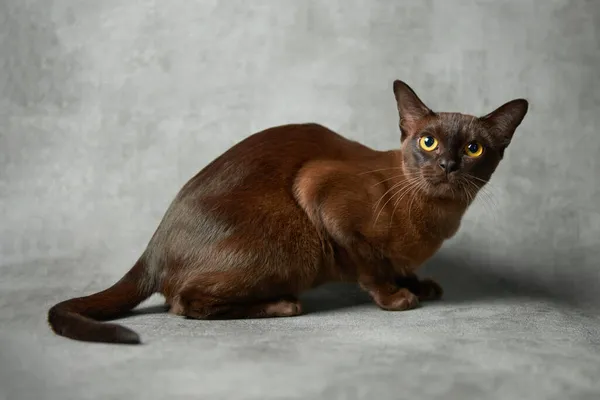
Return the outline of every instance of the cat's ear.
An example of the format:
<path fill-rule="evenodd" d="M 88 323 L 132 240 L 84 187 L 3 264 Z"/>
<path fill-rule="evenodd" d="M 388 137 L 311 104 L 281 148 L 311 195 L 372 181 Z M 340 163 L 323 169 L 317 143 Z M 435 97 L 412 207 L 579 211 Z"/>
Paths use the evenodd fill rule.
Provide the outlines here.
<path fill-rule="evenodd" d="M 503 141 L 503 145 L 506 147 L 510 142 L 514 133 L 523 120 L 528 110 L 528 101 L 524 99 L 516 99 L 504 104 L 485 116 L 479 118 L 493 133 Z"/>
<path fill-rule="evenodd" d="M 415 92 L 405 83 L 399 80 L 395 80 L 393 84 L 393 89 L 397 104 L 400 120 L 400 128 L 403 137 L 414 132 L 417 122 L 429 115 L 434 115 L 434 112 L 427 107 L 419 98 Z"/>

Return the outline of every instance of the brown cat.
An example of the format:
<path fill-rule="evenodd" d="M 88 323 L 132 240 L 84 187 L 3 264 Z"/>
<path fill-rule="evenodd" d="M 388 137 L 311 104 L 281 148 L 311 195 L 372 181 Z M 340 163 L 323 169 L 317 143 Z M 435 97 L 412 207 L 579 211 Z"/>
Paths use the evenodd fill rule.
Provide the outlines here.
<path fill-rule="evenodd" d="M 298 297 L 302 292 L 327 282 L 344 281 L 357 282 L 381 309 L 398 311 L 414 308 L 420 300 L 438 299 L 442 293 L 441 286 L 429 279 L 417 279 L 415 271 L 439 249 L 444 241 L 456 233 L 467 208 L 492 175 L 528 109 L 528 101 L 521 99 L 510 101 L 484 117 L 433 111 L 426 107 L 411 88 L 401 81 L 395 81 L 393 86 L 400 117 L 401 145 L 399 150 L 376 151 L 316 124 L 299 124 L 271 128 L 248 137 L 216 159 L 185 184 L 171 204 L 143 254 L 128 273 L 110 288 L 89 296 L 67 300 L 52 307 L 48 314 L 49 323 L 56 334 L 78 340 L 117 343 L 141 343 L 136 333 L 122 326 L 98 321 L 118 317 L 155 293 L 164 295 L 172 313 L 193 318 L 248 318 L 293 316 L 302 313 Z"/>

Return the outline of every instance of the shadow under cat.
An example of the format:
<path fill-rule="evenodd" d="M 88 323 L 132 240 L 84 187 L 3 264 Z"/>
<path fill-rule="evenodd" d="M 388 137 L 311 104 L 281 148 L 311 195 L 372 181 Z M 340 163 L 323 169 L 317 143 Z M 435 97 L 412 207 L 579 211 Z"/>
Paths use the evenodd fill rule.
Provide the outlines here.
<path fill-rule="evenodd" d="M 443 298 L 438 301 L 444 304 L 460 304 L 471 303 L 475 305 L 480 302 L 503 299 L 534 299 L 569 306 L 576 306 L 580 300 L 577 291 L 566 288 L 549 288 L 539 283 L 535 276 L 525 273 L 513 273 L 502 275 L 499 271 L 505 270 L 502 261 L 495 262 L 492 269 L 488 262 L 473 260 L 467 263 L 447 252 L 442 252 L 427 263 L 420 271 L 419 277 L 430 277 L 440 284 L 444 290 Z M 359 306 L 366 304 L 374 304 L 367 293 L 363 291 L 355 284 L 330 284 L 313 290 L 301 297 L 305 313 L 329 312 L 338 309 Z M 422 302 L 421 307 L 426 307 L 431 302 Z"/>
<path fill-rule="evenodd" d="M 551 287 L 541 284 L 538 278 L 528 272 L 514 272 L 514 268 L 507 268 L 509 264 L 502 260 L 490 261 L 479 260 L 471 258 L 467 261 L 456 254 L 461 249 L 451 248 L 442 250 L 420 270 L 419 277 L 431 277 L 439 283 L 444 290 L 443 298 L 439 301 L 443 304 L 463 304 L 502 299 L 534 299 L 559 304 L 565 306 L 575 306 L 581 302 L 580 291 L 557 283 Z M 304 314 L 325 313 L 364 305 L 376 307 L 369 295 L 355 284 L 349 283 L 331 283 L 309 291 L 301 296 Z M 168 305 L 154 305 L 140 308 L 129 313 L 128 316 L 160 313 L 168 312 Z M 426 307 L 431 302 L 423 302 L 420 307 Z M 526 267 L 520 270 L 527 271 Z M 501 271 L 507 271 L 504 275 Z"/>

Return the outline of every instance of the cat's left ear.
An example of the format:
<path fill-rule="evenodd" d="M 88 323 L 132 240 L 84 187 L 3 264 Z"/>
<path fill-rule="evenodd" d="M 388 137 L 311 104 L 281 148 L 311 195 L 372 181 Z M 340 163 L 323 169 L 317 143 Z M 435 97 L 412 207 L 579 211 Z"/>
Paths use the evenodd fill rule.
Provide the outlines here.
<path fill-rule="evenodd" d="M 487 115 L 479 118 L 495 135 L 503 140 L 504 147 L 508 146 L 514 133 L 523 120 L 528 110 L 529 105 L 527 100 L 523 99 L 516 99 L 506 103 Z"/>

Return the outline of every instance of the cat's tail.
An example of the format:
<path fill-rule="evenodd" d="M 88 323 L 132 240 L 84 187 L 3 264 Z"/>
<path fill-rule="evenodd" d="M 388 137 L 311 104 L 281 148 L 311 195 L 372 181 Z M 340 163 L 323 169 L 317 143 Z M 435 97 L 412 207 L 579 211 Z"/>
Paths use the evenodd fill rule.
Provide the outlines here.
<path fill-rule="evenodd" d="M 137 333 L 123 326 L 111 323 L 104 323 L 98 321 L 118 317 L 129 311 L 153 294 L 157 290 L 154 284 L 148 284 L 149 281 L 145 265 L 144 256 L 142 256 L 125 276 L 112 286 L 105 290 L 88 296 L 67 300 L 53 306 L 48 312 L 48 321 L 53 331 L 57 334 L 71 339 L 90 342 L 118 343 L 127 344 L 141 344 L 140 338 Z"/>

